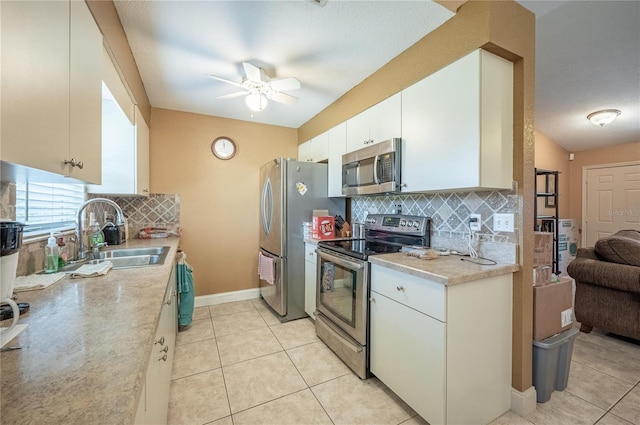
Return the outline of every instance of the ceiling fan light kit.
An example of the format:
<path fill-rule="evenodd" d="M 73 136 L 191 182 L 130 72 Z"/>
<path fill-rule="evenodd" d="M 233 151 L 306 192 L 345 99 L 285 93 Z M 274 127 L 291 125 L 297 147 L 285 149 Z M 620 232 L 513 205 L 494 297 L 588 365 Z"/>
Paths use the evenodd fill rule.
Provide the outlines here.
<path fill-rule="evenodd" d="M 605 109 L 601 110 L 591 113 L 587 117 L 590 121 L 596 125 L 603 127 L 608 124 L 615 120 L 621 113 L 621 111 L 616 109 Z"/>
<path fill-rule="evenodd" d="M 245 102 L 249 109 L 255 112 L 261 111 L 265 109 L 268 103 L 266 96 L 261 93 L 257 92 L 248 94 L 245 98 Z"/>
<path fill-rule="evenodd" d="M 212 78 L 241 88 L 244 90 L 216 97 L 219 99 L 224 99 L 242 96 L 245 96 L 245 103 L 250 110 L 257 112 L 264 110 L 270 100 L 287 105 L 295 104 L 299 98 L 282 92 L 301 88 L 298 80 L 292 77 L 272 80 L 264 74 L 263 70 L 247 62 L 242 63 L 245 73 L 242 83 L 238 83 L 224 78 L 213 75 L 208 75 Z"/>

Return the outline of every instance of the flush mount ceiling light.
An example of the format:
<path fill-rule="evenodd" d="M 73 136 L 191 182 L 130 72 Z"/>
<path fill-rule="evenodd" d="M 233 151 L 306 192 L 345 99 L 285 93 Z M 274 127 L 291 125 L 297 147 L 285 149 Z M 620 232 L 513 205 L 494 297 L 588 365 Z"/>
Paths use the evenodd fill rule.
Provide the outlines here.
<path fill-rule="evenodd" d="M 598 126 L 602 127 L 610 123 L 616 119 L 621 113 L 621 111 L 616 109 L 606 109 L 591 113 L 587 117 L 591 122 Z"/>

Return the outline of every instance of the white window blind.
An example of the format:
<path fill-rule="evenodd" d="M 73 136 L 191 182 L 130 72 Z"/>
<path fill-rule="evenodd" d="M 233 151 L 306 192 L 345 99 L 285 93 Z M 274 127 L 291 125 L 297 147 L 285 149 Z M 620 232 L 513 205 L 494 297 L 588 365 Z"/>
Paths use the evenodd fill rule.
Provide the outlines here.
<path fill-rule="evenodd" d="M 85 200 L 85 187 L 81 184 L 60 184 L 32 183 L 16 183 L 16 221 L 26 224 L 24 231 L 26 236 L 33 236 L 46 233 L 71 229 L 75 227 L 76 213 Z"/>

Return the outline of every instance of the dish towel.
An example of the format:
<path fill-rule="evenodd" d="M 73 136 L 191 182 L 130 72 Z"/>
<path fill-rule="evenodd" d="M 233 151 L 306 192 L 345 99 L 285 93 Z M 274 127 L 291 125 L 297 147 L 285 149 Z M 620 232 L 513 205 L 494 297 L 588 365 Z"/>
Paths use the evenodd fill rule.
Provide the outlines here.
<path fill-rule="evenodd" d="M 274 262 L 272 258 L 265 256 L 260 252 L 259 255 L 258 272 L 260 279 L 265 281 L 272 286 L 274 283 Z"/>
<path fill-rule="evenodd" d="M 193 271 L 190 265 L 186 261 L 186 255 L 183 251 L 181 258 L 178 260 L 177 267 L 177 291 L 179 295 L 178 304 L 178 308 L 179 326 L 187 326 L 191 324 L 194 310 L 194 292 Z"/>
<path fill-rule="evenodd" d="M 80 267 L 75 271 L 71 272 L 70 277 L 73 278 L 79 278 L 92 277 L 103 276 L 107 274 L 111 269 L 114 265 L 109 261 L 105 261 L 98 264 L 85 264 Z"/>
<path fill-rule="evenodd" d="M 16 277 L 13 289 L 14 292 L 20 292 L 43 289 L 51 285 L 66 276 L 64 272 L 57 272 L 59 273 L 45 274 L 34 274 L 26 276 Z"/>

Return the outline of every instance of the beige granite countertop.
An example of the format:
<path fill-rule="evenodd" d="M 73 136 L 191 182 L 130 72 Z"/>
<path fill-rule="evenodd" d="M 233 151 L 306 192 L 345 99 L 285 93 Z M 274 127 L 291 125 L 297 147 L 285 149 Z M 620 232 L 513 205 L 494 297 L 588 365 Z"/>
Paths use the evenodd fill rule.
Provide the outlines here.
<path fill-rule="evenodd" d="M 454 256 L 442 256 L 432 260 L 421 259 L 409 256 L 405 253 L 392 253 L 388 254 L 373 255 L 368 257 L 368 261 L 372 264 L 376 264 L 446 285 L 452 285 L 515 272 L 519 270 L 519 265 L 515 264 L 479 265 L 475 264 L 465 260 L 473 260 L 468 257 Z"/>
<path fill-rule="evenodd" d="M 31 311 L 21 316 L 20 323 L 29 325 L 18 337 L 9 342 L 6 346 L 21 346 L 20 350 L 0 352 L 0 366 L 1 422 L 8 424 L 133 424 L 166 287 L 179 243 L 179 238 L 144 240 L 135 239 L 117 247 L 124 248 L 144 246 L 170 246 L 171 250 L 163 265 L 138 268 L 111 270 L 106 276 L 71 280 L 68 276 L 45 289 L 18 293 L 18 302 L 29 302 Z"/>

